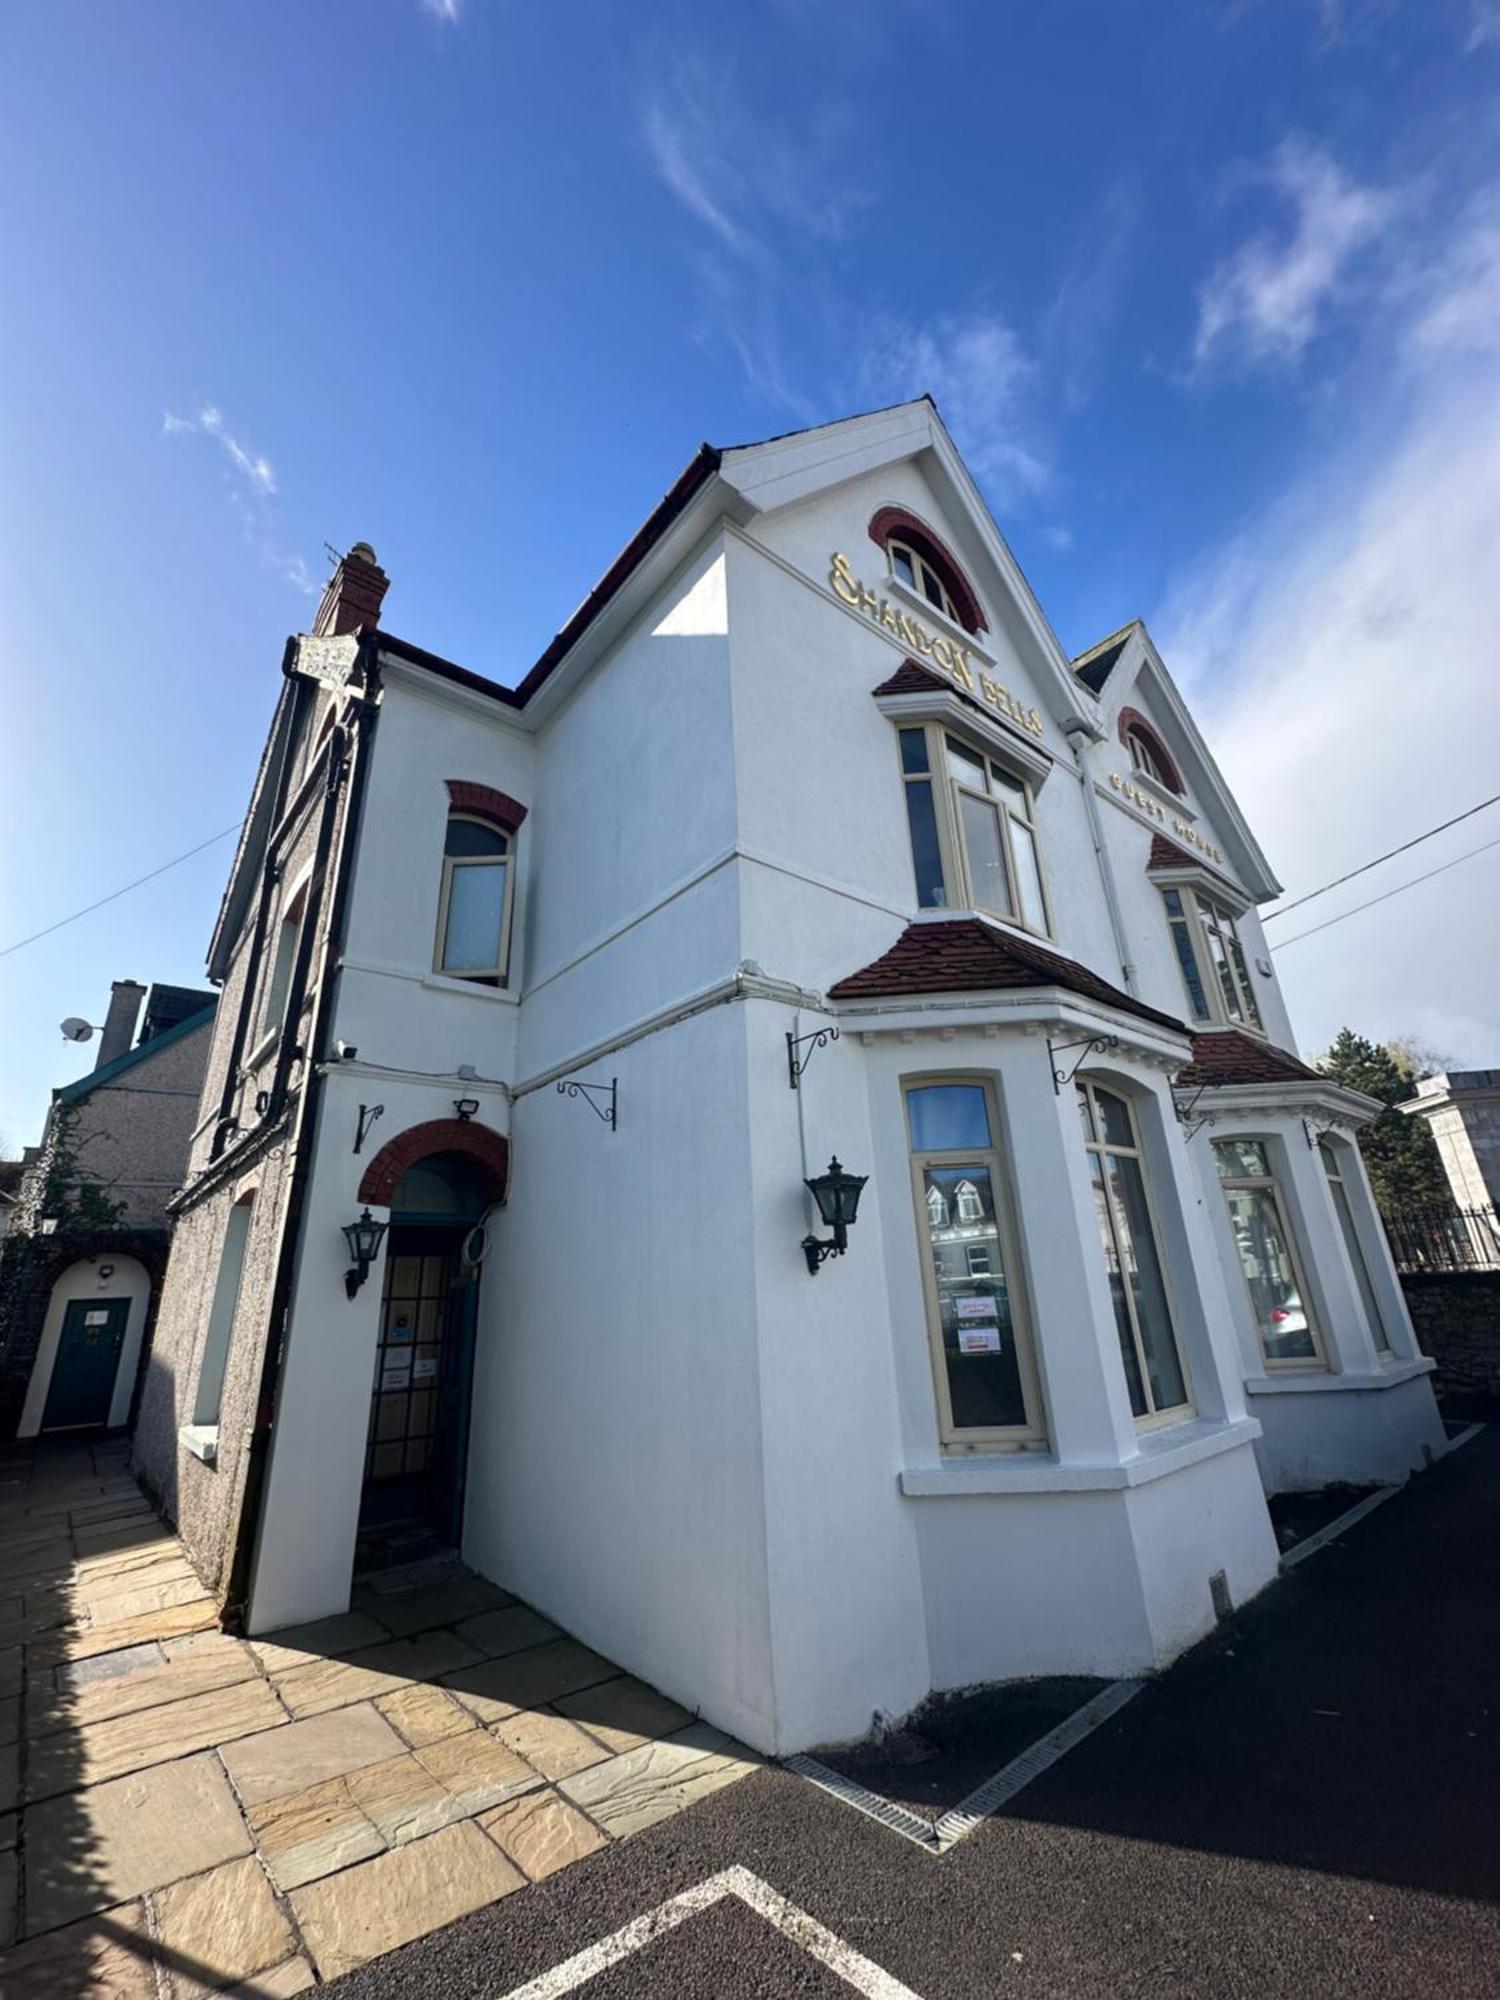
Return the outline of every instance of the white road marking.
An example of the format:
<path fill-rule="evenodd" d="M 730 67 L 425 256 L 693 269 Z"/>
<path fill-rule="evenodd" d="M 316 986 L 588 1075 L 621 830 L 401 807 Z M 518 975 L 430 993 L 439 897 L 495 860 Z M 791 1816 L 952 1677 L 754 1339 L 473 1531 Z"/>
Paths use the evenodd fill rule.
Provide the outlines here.
<path fill-rule="evenodd" d="M 919 1995 L 859 1953 L 747 1869 L 735 1865 L 671 1899 L 531 1981 L 510 1991 L 502 2000 L 557 2000 L 726 1898 L 735 1897 L 775 1927 L 782 1935 L 821 1962 L 866 2000 L 922 2000 Z"/>
<path fill-rule="evenodd" d="M 1111 1683 L 1062 1720 L 933 1823 L 837 1773 L 817 1760 L 803 1756 L 786 1759 L 786 1767 L 935 1856 L 945 1852 L 1033 1781 L 1139 1693 L 1145 1683 L 1138 1679 L 1124 1679 Z"/>

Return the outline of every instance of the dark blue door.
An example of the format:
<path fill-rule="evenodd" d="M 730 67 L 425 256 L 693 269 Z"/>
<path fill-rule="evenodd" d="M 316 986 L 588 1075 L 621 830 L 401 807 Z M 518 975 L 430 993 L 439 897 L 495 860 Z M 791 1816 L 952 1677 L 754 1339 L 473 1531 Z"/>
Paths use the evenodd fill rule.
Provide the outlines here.
<path fill-rule="evenodd" d="M 41 1429 L 45 1430 L 106 1425 L 129 1313 L 129 1299 L 99 1299 L 70 1301 L 54 1363 Z"/>

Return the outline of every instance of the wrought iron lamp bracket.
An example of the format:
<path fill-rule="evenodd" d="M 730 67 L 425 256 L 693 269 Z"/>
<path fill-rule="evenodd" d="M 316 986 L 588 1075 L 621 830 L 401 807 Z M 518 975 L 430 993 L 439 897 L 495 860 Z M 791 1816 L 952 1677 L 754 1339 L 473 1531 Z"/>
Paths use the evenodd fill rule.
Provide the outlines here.
<path fill-rule="evenodd" d="M 357 1133 L 352 1150 L 355 1155 L 359 1155 L 362 1151 L 365 1141 L 372 1127 L 384 1114 L 385 1108 L 383 1104 L 369 1105 L 361 1104 L 358 1108 Z"/>
<path fill-rule="evenodd" d="M 1316 1149 L 1323 1138 L 1340 1129 L 1339 1121 L 1331 1119 L 1321 1125 L 1311 1118 L 1304 1116 L 1302 1123 L 1305 1137 L 1309 1150 Z"/>
<path fill-rule="evenodd" d="M 618 1131 L 618 1113 L 617 1078 L 612 1078 L 608 1084 L 587 1082 L 582 1080 L 566 1079 L 556 1084 L 558 1094 L 570 1097 L 580 1097 L 599 1118 L 613 1130 Z"/>
<path fill-rule="evenodd" d="M 1184 1142 L 1189 1144 L 1198 1132 L 1217 1123 L 1218 1112 L 1211 1110 L 1195 1118 L 1194 1114 L 1205 1090 L 1210 1086 L 1206 1084 L 1199 1086 L 1190 1099 L 1183 1103 L 1174 1098 L 1174 1112 L 1181 1127 Z"/>
<path fill-rule="evenodd" d="M 1058 1096 L 1066 1086 L 1073 1081 L 1079 1070 L 1090 1055 L 1117 1050 L 1120 1045 L 1118 1036 L 1101 1035 L 1057 1045 L 1048 1036 L 1046 1044 L 1052 1069 L 1054 1091 Z M 1080 1051 L 1072 1067 L 1065 1071 L 1058 1067 L 1058 1057 L 1075 1050 Z"/>
<path fill-rule="evenodd" d="M 815 1051 L 840 1038 L 840 1029 L 833 1024 L 797 1037 L 787 1030 L 786 1037 L 789 1078 L 789 1087 L 795 1091 L 799 1088 L 799 1080 Z M 797 1051 L 804 1043 L 811 1044 L 806 1054 L 799 1058 Z"/>

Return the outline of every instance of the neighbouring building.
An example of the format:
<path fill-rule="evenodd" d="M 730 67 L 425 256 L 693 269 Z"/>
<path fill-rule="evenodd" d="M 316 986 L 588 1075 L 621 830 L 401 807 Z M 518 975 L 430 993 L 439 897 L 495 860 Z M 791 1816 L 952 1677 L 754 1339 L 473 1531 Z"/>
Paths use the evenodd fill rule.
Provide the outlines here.
<path fill-rule="evenodd" d="M 1442 1072 L 1418 1081 L 1416 1095 L 1398 1107 L 1408 1115 L 1424 1119 L 1432 1130 L 1455 1203 L 1462 1210 L 1494 1209 L 1500 1202 L 1500 1070 Z"/>
<path fill-rule="evenodd" d="M 360 1542 L 412 1518 L 584 1640 L 764 1751 L 850 1738 L 938 1690 L 1021 1675 L 1150 1671 L 1276 1574 L 1266 1490 L 1403 1477 L 1443 1436 L 1353 1137 L 1377 1107 L 1301 1063 L 1256 912 L 1278 885 L 1144 627 L 1134 622 L 1075 660 L 1064 653 L 928 399 L 745 448 L 703 449 L 533 665 L 456 666 L 379 625 L 387 578 L 363 543 L 339 563 L 310 634 L 287 643 L 281 696 L 209 953 L 221 1007 L 137 1436 L 137 1461 L 233 1619 L 258 1632 L 342 1610 Z"/>
<path fill-rule="evenodd" d="M 170 1237 L 167 1204 L 183 1183 L 212 1036 L 215 992 L 127 980 L 114 982 L 92 1071 L 53 1092 L 41 1141 L 25 1151 L 7 1209 L 9 1221 L 0 1250 L 0 1436 L 123 1427 L 134 1407 Z"/>

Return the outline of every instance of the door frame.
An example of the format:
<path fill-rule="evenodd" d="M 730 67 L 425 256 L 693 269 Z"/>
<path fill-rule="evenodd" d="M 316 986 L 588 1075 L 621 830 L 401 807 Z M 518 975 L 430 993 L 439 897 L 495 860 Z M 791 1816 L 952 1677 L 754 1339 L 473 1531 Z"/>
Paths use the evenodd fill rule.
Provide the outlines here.
<path fill-rule="evenodd" d="M 77 1298 L 67 1301 L 41 1422 L 43 1433 L 106 1430 L 129 1324 L 131 1302 L 128 1292 L 91 1298 Z M 67 1422 L 49 1421 L 60 1389 L 59 1369 L 69 1355 L 70 1343 L 88 1332 L 91 1315 L 100 1315 L 112 1346 L 106 1358 L 109 1376 L 96 1384 L 98 1414 L 79 1417 Z"/>
<path fill-rule="evenodd" d="M 105 1430 L 117 1430 L 128 1424 L 153 1286 L 152 1276 L 141 1259 L 103 1247 L 68 1264 L 54 1279 L 16 1433 L 18 1439 L 36 1438 L 40 1433 L 68 1305 L 77 1300 L 96 1300 L 128 1296 L 130 1304 Z M 109 1278 L 101 1278 L 100 1271 L 111 1266 Z"/>

